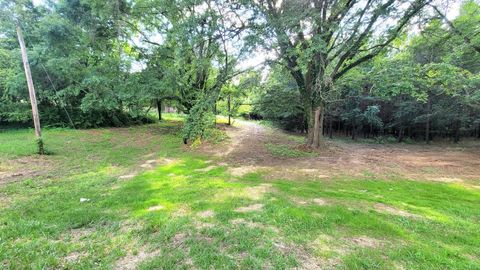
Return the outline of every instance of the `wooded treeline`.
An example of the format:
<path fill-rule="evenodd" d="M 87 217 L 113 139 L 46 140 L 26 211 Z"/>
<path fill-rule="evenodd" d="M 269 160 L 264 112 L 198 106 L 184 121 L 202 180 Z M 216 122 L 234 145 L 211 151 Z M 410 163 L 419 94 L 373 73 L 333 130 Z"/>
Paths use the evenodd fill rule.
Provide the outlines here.
<path fill-rule="evenodd" d="M 446 16 L 448 10 L 439 2 L 428 0 L 370 0 L 366 1 L 344 0 L 280 1 L 276 0 L 242 1 L 207 0 L 142 0 L 130 1 L 70 0 L 46 1 L 38 5 L 26 0 L 4 0 L 0 5 L 0 125 L 28 124 L 32 119 L 15 28 L 19 25 L 24 31 L 43 125 L 83 128 L 103 126 L 119 126 L 150 121 L 149 114 L 167 102 L 188 115 L 183 131 L 184 139 L 202 139 L 214 126 L 214 114 L 219 113 L 231 115 L 256 115 L 273 121 L 288 129 L 308 132 L 308 145 L 317 148 L 323 135 L 345 134 L 351 137 L 393 135 L 399 140 L 446 137 L 479 136 L 480 80 L 480 7 L 475 0 L 462 1 L 460 15 L 450 21 Z M 241 64 L 253 56 L 255 52 L 272 55 L 254 69 Z"/>
<path fill-rule="evenodd" d="M 335 135 L 349 136 L 353 139 L 360 137 L 369 138 L 394 136 L 400 142 L 406 139 L 429 141 L 436 138 L 447 138 L 457 142 L 464 136 L 479 138 L 480 134 L 480 54 L 477 49 L 480 39 L 480 11 L 479 4 L 472 1 L 465 1 L 461 7 L 459 16 L 452 21 L 446 21 L 446 17 L 438 16 L 429 21 L 416 34 L 398 36 L 394 44 L 374 59 L 355 68 L 338 81 L 333 90 L 335 94 L 328 102 L 323 125 L 323 135 L 331 137 Z M 293 78 L 288 77 L 289 70 L 278 64 L 264 85 L 264 92 L 258 98 L 254 112 L 262 117 L 273 120 L 286 129 L 298 131 L 306 131 L 308 124 L 302 105 L 302 97 Z"/>

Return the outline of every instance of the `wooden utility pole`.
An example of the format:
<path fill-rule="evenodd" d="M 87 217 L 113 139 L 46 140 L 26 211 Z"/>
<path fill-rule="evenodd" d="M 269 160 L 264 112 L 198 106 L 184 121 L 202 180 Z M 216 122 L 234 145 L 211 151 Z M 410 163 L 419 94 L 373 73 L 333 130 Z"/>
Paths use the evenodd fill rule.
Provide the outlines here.
<path fill-rule="evenodd" d="M 21 28 L 18 25 L 16 28 L 21 51 L 22 58 L 26 77 L 29 93 L 32 110 L 33 120 L 35 129 L 35 133 L 37 141 L 38 151 L 39 154 L 44 154 L 44 150 L 43 143 L 41 135 L 41 129 L 39 115 L 37 105 L 37 101 L 34 87 L 29 64 L 24 40 Z"/>

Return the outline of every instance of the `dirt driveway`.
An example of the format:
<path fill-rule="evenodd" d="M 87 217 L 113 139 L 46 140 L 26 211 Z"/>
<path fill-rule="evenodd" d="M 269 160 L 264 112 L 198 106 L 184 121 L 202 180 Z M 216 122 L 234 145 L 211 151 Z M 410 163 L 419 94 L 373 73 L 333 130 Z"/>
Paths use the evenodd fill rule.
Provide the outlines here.
<path fill-rule="evenodd" d="M 336 175 L 346 175 L 380 177 L 400 177 L 415 180 L 424 180 L 444 182 L 463 182 L 476 186 L 480 186 L 480 142 L 465 144 L 434 144 L 430 145 L 414 144 L 369 144 L 332 140 L 328 140 L 325 147 L 317 152 L 317 156 L 294 158 L 274 156 L 267 148 L 266 144 L 283 144 L 293 148 L 302 149 L 302 144 L 299 136 L 289 135 L 278 130 L 265 127 L 253 122 L 243 121 L 237 121 L 235 126 L 225 128 L 230 139 L 221 145 L 201 147 L 200 151 L 216 156 L 223 163 L 233 166 L 234 173 L 241 174 L 261 169 L 269 172 L 272 177 L 289 178 L 297 176 L 302 177 L 330 178 Z"/>

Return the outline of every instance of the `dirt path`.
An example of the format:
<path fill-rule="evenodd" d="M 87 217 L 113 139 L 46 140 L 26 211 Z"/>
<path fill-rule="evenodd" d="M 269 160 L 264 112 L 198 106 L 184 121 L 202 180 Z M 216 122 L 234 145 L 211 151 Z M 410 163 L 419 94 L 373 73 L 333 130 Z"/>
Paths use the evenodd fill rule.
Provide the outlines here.
<path fill-rule="evenodd" d="M 238 165 L 247 166 L 272 166 L 284 164 L 286 159 L 281 157 L 275 157 L 267 150 L 266 145 L 268 143 L 275 143 L 292 144 L 292 142 L 286 138 L 282 132 L 275 132 L 275 130 L 262 126 L 255 122 L 236 120 L 233 126 L 227 127 L 226 131 L 229 138 L 226 142 L 220 145 L 206 145 L 200 149 L 200 151 L 220 158 L 222 162 L 234 166 Z"/>
<path fill-rule="evenodd" d="M 232 163 L 239 162 L 244 165 L 248 164 L 251 165 L 265 164 L 266 162 L 270 163 L 268 152 L 264 145 L 267 143 L 269 138 L 266 128 L 256 123 L 244 121 L 237 121 L 235 127 L 228 129 L 228 135 L 230 139 L 230 143 L 228 145 L 227 151 L 217 152 L 220 156 L 225 158 L 225 161 Z"/>
<path fill-rule="evenodd" d="M 286 145 L 292 148 L 301 148 L 300 135 L 294 140 L 293 136 L 284 133 L 278 130 L 265 127 L 253 122 L 245 121 L 237 121 L 235 127 L 228 127 L 226 130 L 230 140 L 221 145 L 205 147 L 201 150 L 219 158 L 220 162 L 225 163 L 233 167 L 233 173 L 239 175 L 261 169 L 268 171 L 270 176 L 276 178 L 290 178 L 301 177 L 330 178 L 336 175 L 343 175 L 389 177 L 396 176 L 419 180 L 427 180 L 443 182 L 467 182 L 475 186 L 480 186 L 480 143 L 475 143 L 467 146 L 450 144 L 430 145 L 415 144 L 411 145 L 401 144 L 365 144 L 352 142 L 332 141 L 327 141 L 326 148 L 319 150 L 316 156 L 295 158 L 274 156 L 267 148 L 266 144 Z"/>

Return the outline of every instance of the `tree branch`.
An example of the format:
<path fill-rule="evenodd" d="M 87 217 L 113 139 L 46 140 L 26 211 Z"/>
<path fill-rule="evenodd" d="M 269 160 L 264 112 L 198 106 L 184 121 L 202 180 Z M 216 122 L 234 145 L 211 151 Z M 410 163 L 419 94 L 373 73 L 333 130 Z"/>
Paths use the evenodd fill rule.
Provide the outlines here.
<path fill-rule="evenodd" d="M 439 10 L 437 6 L 433 5 L 430 5 L 436 12 L 447 24 L 452 31 L 459 36 L 462 37 L 465 42 L 466 43 L 472 47 L 477 53 L 480 53 L 480 46 L 473 44 L 470 38 L 462 33 L 459 29 L 457 29 L 451 21 L 447 18 L 445 14 L 444 14 Z"/>
<path fill-rule="evenodd" d="M 397 37 L 409 21 L 413 17 L 425 7 L 431 0 L 423 1 L 417 0 L 406 12 L 395 28 L 390 33 L 389 37 L 382 43 L 372 46 L 377 49 L 375 49 L 369 53 L 348 64 L 345 66 L 342 65 L 348 60 L 351 60 L 355 54 L 350 54 L 349 57 L 345 58 L 342 63 L 335 68 L 331 75 L 331 79 L 336 80 L 342 76 L 348 71 L 362 63 L 366 61 L 371 59 L 377 55 Z"/>

